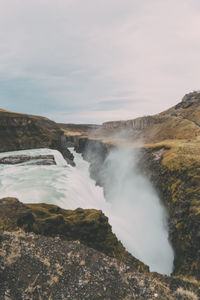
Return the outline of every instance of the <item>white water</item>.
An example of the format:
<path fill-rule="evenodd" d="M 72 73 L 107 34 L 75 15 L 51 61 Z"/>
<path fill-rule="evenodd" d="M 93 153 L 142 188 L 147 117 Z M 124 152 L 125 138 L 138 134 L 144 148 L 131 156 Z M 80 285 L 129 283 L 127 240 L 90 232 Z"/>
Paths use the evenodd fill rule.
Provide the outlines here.
<path fill-rule="evenodd" d="M 30 165 L 26 164 L 16 165 L 0 165 L 0 198 L 9 196 L 16 197 L 21 201 L 25 203 L 40 203 L 42 202 L 54 204 L 67 209 L 74 209 L 80 207 L 101 209 L 108 216 L 114 232 L 132 254 L 150 266 L 150 270 L 167 274 L 171 274 L 173 263 L 173 252 L 168 240 L 168 236 L 167 229 L 165 225 L 165 218 L 164 210 L 160 204 L 157 196 L 147 179 L 134 171 L 134 163 L 132 163 L 132 157 L 127 153 L 125 157 L 131 157 L 131 160 L 121 160 L 122 153 L 118 152 L 111 153 L 106 162 L 106 172 L 112 180 L 108 181 L 108 193 L 105 200 L 102 188 L 96 186 L 94 181 L 89 177 L 89 164 L 82 159 L 81 155 L 74 152 L 76 167 L 69 166 L 58 151 L 46 149 L 38 149 L 34 150 L 18 151 L 7 153 L 1 153 L 0 158 L 8 155 L 25 154 L 29 155 L 48 154 L 53 154 L 55 158 L 57 165 L 47 166 Z"/>

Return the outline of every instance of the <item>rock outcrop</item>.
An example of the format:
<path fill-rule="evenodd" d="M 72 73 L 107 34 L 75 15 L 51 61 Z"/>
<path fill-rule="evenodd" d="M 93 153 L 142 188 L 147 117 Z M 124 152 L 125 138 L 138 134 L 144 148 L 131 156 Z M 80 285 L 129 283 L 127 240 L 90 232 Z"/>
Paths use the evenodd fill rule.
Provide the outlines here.
<path fill-rule="evenodd" d="M 102 186 L 105 186 L 101 179 L 102 167 L 105 157 L 111 147 L 116 146 L 125 141 L 127 146 L 133 146 L 138 137 L 144 144 L 140 145 L 142 154 L 139 163 L 140 170 L 148 176 L 157 190 L 168 211 L 169 231 L 170 239 L 175 251 L 174 274 L 189 277 L 194 277 L 200 281 L 200 254 L 199 250 L 200 240 L 199 230 L 200 226 L 200 159 L 199 155 L 200 151 L 200 92 L 192 92 L 183 97 L 183 101 L 171 108 L 155 116 L 136 119 L 133 131 L 133 120 L 107 123 L 97 130 L 99 134 L 96 139 L 96 145 L 103 145 L 98 149 L 106 149 L 103 151 L 97 152 L 95 147 L 86 146 L 91 144 L 95 145 L 94 136 L 89 136 L 84 138 L 80 137 L 75 140 L 78 149 L 90 163 L 91 176 Z M 123 141 L 116 137 L 115 132 L 119 133 L 121 128 L 125 128 L 129 131 L 123 131 Z M 90 151 L 88 156 L 87 147 Z"/>
<path fill-rule="evenodd" d="M 1 158 L 0 159 L 0 164 L 9 165 L 18 164 L 27 163 L 35 165 L 56 165 L 56 163 L 53 155 L 39 155 L 35 156 L 21 155 L 14 155 L 12 156 L 8 156 Z"/>
<path fill-rule="evenodd" d="M 69 299 L 80 300 L 90 299 L 95 300 L 105 299 L 110 300 L 131 299 L 192 300 L 197 300 L 200 294 L 199 288 L 197 284 L 182 280 L 178 278 L 172 278 L 155 274 L 145 274 L 136 272 L 132 272 L 129 266 L 83 245 L 76 241 L 64 241 L 59 238 L 52 238 L 21 231 L 0 233 L 0 300 L 36 300 L 41 299 L 46 300 L 50 299 L 55 300 Z"/>
<path fill-rule="evenodd" d="M 174 140 L 170 142 L 169 140 L 161 143 L 154 143 L 140 148 L 140 154 L 138 157 L 138 169 L 149 178 L 155 188 L 167 210 L 168 214 L 169 230 L 169 236 L 175 253 L 174 268 L 173 274 L 189 277 L 194 277 L 200 281 L 200 254 L 199 250 L 200 240 L 199 232 L 200 224 L 200 161 L 199 157 L 200 145 L 199 139 L 189 142 L 185 141 L 183 142 Z M 100 141 L 87 140 L 81 140 L 79 150 L 83 151 L 83 157 L 90 162 L 90 174 L 97 184 L 103 187 L 106 195 L 106 184 L 104 181 L 105 176 L 104 161 L 109 151 L 110 147 L 118 147 L 107 145 Z"/>
<path fill-rule="evenodd" d="M 66 138 L 64 133 L 56 123 L 46 118 L 42 117 L 23 114 L 9 112 L 1 110 L 0 113 L 0 152 L 5 152 L 9 151 L 29 149 L 40 148 L 48 148 L 55 149 L 61 152 L 67 161 L 72 164 L 73 159 L 73 155 L 69 151 L 66 146 Z"/>
<path fill-rule="evenodd" d="M 200 103 L 200 92 L 199 92 L 196 91 L 192 92 L 188 94 L 187 94 L 183 97 L 182 102 L 181 102 L 175 106 L 175 109 L 181 109 L 179 108 L 185 109 L 193 105 L 194 104 Z"/>
<path fill-rule="evenodd" d="M 87 135 L 90 138 L 95 138 L 99 139 L 100 137 L 105 140 L 125 140 L 130 139 L 133 141 L 142 140 L 144 143 L 157 142 L 161 141 L 165 139 L 186 139 L 195 138 L 200 135 L 200 92 L 193 92 L 184 96 L 182 101 L 175 106 L 159 114 L 151 116 L 146 116 L 130 120 L 114 121 L 103 123 L 103 125 L 92 131 L 92 133 Z"/>
<path fill-rule="evenodd" d="M 24 204 L 13 198 L 0 199 L 0 229 L 12 231 L 20 228 L 27 232 L 33 232 L 37 234 L 54 237 L 59 236 L 63 239 L 70 240 L 78 240 L 87 246 L 102 252 L 109 256 L 116 258 L 126 263 L 133 269 L 138 271 L 147 272 L 148 268 L 147 266 L 135 258 L 123 247 L 122 243 L 118 241 L 116 236 L 112 233 L 112 229 L 108 222 L 108 218 L 101 211 L 89 209 L 64 210 L 54 205 L 42 204 Z"/>
<path fill-rule="evenodd" d="M 145 116 L 147 117 L 142 117 L 131 120 L 123 121 L 115 121 L 107 122 L 103 123 L 102 128 L 103 129 L 116 129 L 120 130 L 127 129 L 139 130 L 143 130 L 154 124 L 157 120 L 153 118 L 155 117 L 149 116 Z"/>
<path fill-rule="evenodd" d="M 175 254 L 173 275 L 182 275 L 188 277 L 194 277 L 198 280 L 200 280 L 200 271 L 199 267 L 200 263 L 200 251 L 199 247 L 200 243 L 200 237 L 199 233 L 200 225 L 200 161 L 198 158 L 198 152 L 200 147 L 200 143 L 189 144 L 185 143 L 185 145 L 180 144 L 174 145 L 169 148 L 169 144 L 164 145 L 160 148 L 151 147 L 147 149 L 143 149 L 143 155 L 139 164 L 141 169 L 149 178 L 159 193 L 161 198 L 167 209 L 169 217 L 169 235 Z M 189 147 L 193 154 L 188 155 Z M 194 152 L 197 151 L 197 155 L 195 159 Z"/>

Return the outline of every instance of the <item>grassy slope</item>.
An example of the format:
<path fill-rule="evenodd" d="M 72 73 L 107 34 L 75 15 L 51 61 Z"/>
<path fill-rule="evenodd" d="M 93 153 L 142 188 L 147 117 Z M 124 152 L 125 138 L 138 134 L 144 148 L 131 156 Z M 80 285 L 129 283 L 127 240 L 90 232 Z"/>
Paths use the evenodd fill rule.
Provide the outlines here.
<path fill-rule="evenodd" d="M 42 117 L 16 113 L 0 110 L 0 152 L 16 150 L 25 149 L 44 147 L 56 147 L 59 143 L 59 136 L 61 131 L 55 122 L 54 122 Z"/>
<path fill-rule="evenodd" d="M 174 141 L 173 145 L 166 141 L 164 145 L 172 148 L 164 153 L 160 169 L 160 188 L 167 199 L 168 203 L 170 218 L 171 239 L 176 253 L 175 260 L 175 274 L 184 274 L 187 276 L 194 276 L 200 280 L 200 272 L 199 268 L 200 262 L 199 248 L 200 242 L 200 159 L 199 155 L 200 147 L 200 143 L 199 139 L 194 141 Z"/>
<path fill-rule="evenodd" d="M 40 204 L 24 204 L 13 198 L 0 199 L 0 230 L 16 231 L 20 228 L 27 232 L 34 232 L 34 233 L 52 237 L 59 236 L 63 239 L 70 240 L 78 240 L 85 245 L 102 252 L 111 257 L 116 258 L 128 264 L 136 270 L 144 271 L 148 271 L 148 267 L 138 260 L 133 257 L 130 253 L 126 251 L 122 244 L 112 232 L 111 227 L 108 222 L 108 218 L 101 211 L 93 209 L 83 209 L 79 208 L 75 210 L 65 210 L 56 206 L 42 203 Z"/>

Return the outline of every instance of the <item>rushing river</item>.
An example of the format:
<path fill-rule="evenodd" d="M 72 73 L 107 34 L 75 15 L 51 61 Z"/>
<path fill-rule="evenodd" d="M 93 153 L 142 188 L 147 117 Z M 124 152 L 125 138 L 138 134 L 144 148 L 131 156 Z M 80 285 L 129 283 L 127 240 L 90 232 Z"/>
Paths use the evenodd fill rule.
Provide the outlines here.
<path fill-rule="evenodd" d="M 55 156 L 56 165 L 45 166 L 41 165 L 30 165 L 30 162 L 16 165 L 0 165 L 0 198 L 7 197 L 15 197 L 25 203 L 39 203 L 43 202 L 57 205 L 65 209 L 86 208 L 91 208 L 100 209 L 109 217 L 109 221 L 112 226 L 113 231 L 131 253 L 142 261 L 150 266 L 150 270 L 166 274 L 171 274 L 173 266 L 173 251 L 168 241 L 168 236 L 165 213 L 156 194 L 148 181 L 139 174 L 129 172 L 130 161 L 120 166 L 122 162 L 115 153 L 108 158 L 107 167 L 111 166 L 109 171 L 111 179 L 107 188 L 109 192 L 105 200 L 103 190 L 101 187 L 96 186 L 94 181 L 89 177 L 89 163 L 83 160 L 81 155 L 76 153 L 71 149 L 75 157 L 76 167 L 69 166 L 59 152 L 55 150 L 45 149 L 37 149 L 2 153 L 0 153 L 0 158 L 12 155 L 24 154 L 34 156 L 42 154 L 51 154 Z"/>

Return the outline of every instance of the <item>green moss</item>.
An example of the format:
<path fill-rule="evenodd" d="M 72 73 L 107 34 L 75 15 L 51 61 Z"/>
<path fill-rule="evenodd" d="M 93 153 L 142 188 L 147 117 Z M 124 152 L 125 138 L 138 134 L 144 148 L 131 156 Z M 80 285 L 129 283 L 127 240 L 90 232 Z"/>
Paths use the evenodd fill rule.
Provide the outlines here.
<path fill-rule="evenodd" d="M 165 167 L 165 171 L 162 178 L 163 182 L 163 191 L 167 190 L 168 200 L 172 199 L 169 203 L 169 211 L 172 222 L 177 220 L 176 230 L 173 229 L 171 239 L 176 253 L 175 260 L 175 274 L 183 274 L 189 276 L 195 276 L 200 277 L 200 271 L 196 268 L 191 268 L 191 264 L 195 265 L 200 263 L 200 257 L 197 255 L 199 246 L 198 230 L 198 225 L 200 221 L 200 203 L 199 199 L 200 191 L 200 182 L 197 168 L 192 164 L 187 168 L 180 166 L 178 169 L 169 167 L 169 169 Z M 165 181 L 167 177 L 168 181 Z"/>
<path fill-rule="evenodd" d="M 200 218 L 200 140 L 197 136 L 195 139 L 185 140 L 166 140 L 158 143 L 146 145 L 147 153 L 150 154 L 151 162 L 153 166 L 152 169 L 153 181 L 163 200 L 168 210 L 170 231 L 170 239 L 175 251 L 174 274 L 183 275 L 189 277 L 195 277 L 200 280 L 200 269 L 195 267 L 200 264 L 199 248 L 200 240 L 199 230 Z M 155 149 L 160 147 L 164 148 L 163 156 L 160 162 L 155 162 L 153 156 Z"/>
<path fill-rule="evenodd" d="M 60 137 L 63 133 L 57 124 L 45 118 L 35 116 L 31 116 L 22 114 L 18 114 L 9 112 L 4 112 L 0 111 L 0 139 L 4 141 L 0 146 L 0 152 L 17 150 L 44 147 L 52 148 L 60 150 L 61 144 Z"/>
<path fill-rule="evenodd" d="M 109 256 L 116 258 L 128 264 L 134 269 L 144 272 L 148 272 L 148 267 L 144 264 L 136 259 L 124 248 L 122 244 L 113 233 L 107 217 L 101 211 L 92 209 L 83 209 L 79 208 L 75 210 L 64 210 L 54 205 L 42 204 L 23 204 L 12 198 L 2 199 L 0 201 L 5 204 L 0 206 L 0 216 L 4 222 L 6 220 L 4 229 L 9 230 L 15 230 L 19 227 L 25 231 L 48 236 L 59 236 L 64 239 L 71 240 L 78 240 L 85 245 L 102 252 Z"/>

